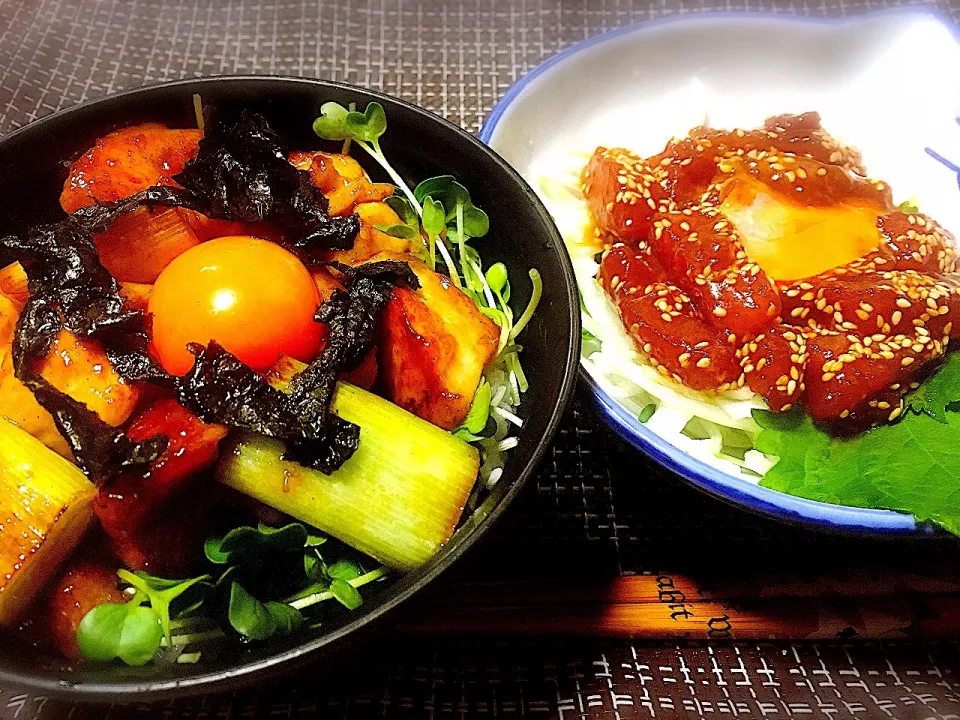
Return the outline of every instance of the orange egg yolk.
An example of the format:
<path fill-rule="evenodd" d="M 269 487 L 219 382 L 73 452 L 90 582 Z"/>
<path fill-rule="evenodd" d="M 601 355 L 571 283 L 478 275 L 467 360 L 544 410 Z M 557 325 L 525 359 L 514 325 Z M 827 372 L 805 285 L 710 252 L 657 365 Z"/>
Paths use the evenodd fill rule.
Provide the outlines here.
<path fill-rule="evenodd" d="M 773 279 L 780 281 L 796 280 L 816 275 L 833 268 L 845 265 L 875 249 L 880 242 L 876 222 L 883 210 L 866 202 L 855 204 L 838 203 L 827 207 L 802 206 L 774 192 L 766 185 L 751 179 L 737 178 L 732 183 L 720 210 L 736 226 L 748 255 Z"/>
<path fill-rule="evenodd" d="M 187 346 L 192 343 L 205 345 L 214 340 L 254 370 L 266 370 L 283 354 L 305 361 L 312 360 L 317 350 L 324 328 L 313 320 L 319 301 L 318 291 L 307 269 L 296 256 L 273 242 L 246 236 L 216 238 L 191 248 L 172 261 L 158 277 L 149 298 L 148 311 L 152 318 L 151 348 L 164 369 L 175 375 L 183 375 L 191 369 L 195 358 Z"/>

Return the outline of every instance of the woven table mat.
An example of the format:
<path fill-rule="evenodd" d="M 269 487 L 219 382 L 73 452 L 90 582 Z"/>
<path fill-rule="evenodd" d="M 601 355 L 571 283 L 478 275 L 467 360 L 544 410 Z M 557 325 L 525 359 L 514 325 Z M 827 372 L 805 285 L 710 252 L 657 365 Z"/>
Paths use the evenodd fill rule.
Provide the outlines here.
<path fill-rule="evenodd" d="M 708 498 L 624 447 L 599 425 L 588 397 L 580 396 L 568 416 L 540 472 L 492 536 L 396 619 L 401 629 L 265 688 L 150 706 L 78 707 L 0 687 L 0 718 L 218 718 L 438 716 L 637 717 L 671 716 L 956 717 L 960 711 L 960 647 L 950 642 L 844 642 L 858 635 L 905 638 L 941 616 L 926 602 L 907 607 L 861 604 L 844 596 L 884 585 L 893 576 L 914 600 L 930 587 L 944 605 L 955 606 L 960 550 L 955 543 L 869 541 L 827 537 L 774 523 Z M 571 43 L 627 23 L 707 10 L 758 10 L 816 16 L 856 14 L 888 6 L 886 2 L 723 2 L 719 0 L 593 1 L 362 2 L 95 0 L 0 0 L 0 134 L 56 110 L 124 88 L 192 76 L 250 73 L 303 75 L 354 83 L 402 96 L 476 132 L 497 98 L 528 70 Z M 552 616 L 529 598 L 557 586 L 588 609 L 607 607 L 597 589 L 651 582 L 667 612 L 682 613 L 691 602 L 718 602 L 727 618 L 753 610 L 740 600 L 772 592 L 771 588 L 806 586 L 834 597 L 795 637 L 820 637 L 816 643 L 721 642 L 705 646 L 676 639 L 642 642 L 621 637 L 534 641 L 523 637 L 529 626 L 494 640 L 463 633 L 456 607 L 465 598 L 502 593 L 558 624 L 570 620 L 562 611 Z M 937 10 L 960 23 L 960 1 L 940 1 Z M 730 638 L 722 623 L 687 637 Z M 622 628 L 601 627 L 597 631 L 626 636 Z"/>

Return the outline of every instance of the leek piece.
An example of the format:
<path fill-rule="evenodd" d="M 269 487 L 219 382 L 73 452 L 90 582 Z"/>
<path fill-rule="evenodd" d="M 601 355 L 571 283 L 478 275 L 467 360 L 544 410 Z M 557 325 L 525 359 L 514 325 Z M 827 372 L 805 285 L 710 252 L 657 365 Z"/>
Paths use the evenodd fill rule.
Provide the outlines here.
<path fill-rule="evenodd" d="M 187 250 L 199 244 L 200 240 L 189 221 L 187 212 L 177 208 L 154 208 L 140 207 L 117 218 L 106 230 L 95 235 L 94 240 L 102 264 L 119 281 L 152 285 L 171 261 Z"/>
<path fill-rule="evenodd" d="M 338 384 L 332 407 L 336 414 L 361 426 L 359 449 L 341 468 L 329 476 L 282 459 L 285 448 L 281 442 L 251 433 L 240 438 L 232 452 L 223 453 L 217 477 L 230 487 L 324 531 L 392 568 L 409 571 L 428 561 L 452 535 L 478 475 L 479 452 L 469 444 L 381 398 L 344 382 Z"/>
<path fill-rule="evenodd" d="M 68 459 L 72 458 L 70 447 L 64 439 L 49 412 L 39 405 L 34 395 L 15 375 L 12 356 L 12 344 L 19 316 L 19 310 L 12 300 L 0 292 L 0 421 L 6 420 L 13 423 L 38 439 L 46 445 Z M 0 291 L 3 280 L 0 276 Z M 19 263 L 9 267 L 19 267 Z"/>
<path fill-rule="evenodd" d="M 0 419 L 0 625 L 11 623 L 45 584 L 82 538 L 93 519 L 93 501 L 98 491 L 77 467 L 10 422 Z"/>

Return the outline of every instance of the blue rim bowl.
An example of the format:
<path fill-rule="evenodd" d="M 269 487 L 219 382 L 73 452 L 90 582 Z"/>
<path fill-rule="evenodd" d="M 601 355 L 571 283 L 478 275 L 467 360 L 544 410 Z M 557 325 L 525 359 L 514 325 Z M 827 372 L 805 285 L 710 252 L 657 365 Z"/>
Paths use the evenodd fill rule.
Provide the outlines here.
<path fill-rule="evenodd" d="M 649 429 L 599 386 L 582 364 L 579 377 L 593 395 L 602 418 L 625 441 L 701 490 L 729 503 L 781 521 L 833 533 L 890 537 L 935 537 L 943 534 L 931 524 L 919 522 L 910 514 L 886 510 L 857 508 L 808 500 L 763 487 L 715 468 L 689 455 Z M 511 87 L 489 113 L 479 133 L 480 140 L 489 145 L 506 112 L 520 97 L 523 91 L 551 71 L 561 71 L 562 67 L 575 61 L 580 53 L 625 35 L 637 35 L 637 40 L 666 26 L 715 22 L 746 21 L 772 21 L 812 25 L 835 25 L 851 24 L 890 15 L 922 16 L 936 19 L 951 30 L 960 44 L 960 29 L 931 5 L 891 8 L 846 18 L 812 18 L 792 15 L 749 12 L 710 12 L 676 16 L 631 24 L 608 31 L 572 45 L 538 65 Z"/>

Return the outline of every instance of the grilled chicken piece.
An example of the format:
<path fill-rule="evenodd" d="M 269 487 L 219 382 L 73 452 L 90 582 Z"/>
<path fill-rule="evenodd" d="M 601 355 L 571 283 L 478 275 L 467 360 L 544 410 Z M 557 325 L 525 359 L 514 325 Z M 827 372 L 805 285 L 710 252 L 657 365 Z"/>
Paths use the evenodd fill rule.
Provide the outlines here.
<path fill-rule="evenodd" d="M 372 183 L 363 168 L 354 158 L 344 154 L 331 154 L 322 152 L 296 151 L 289 154 L 289 162 L 299 169 L 309 173 L 314 184 L 328 198 L 330 215 L 349 215 L 358 206 L 364 203 L 383 200 L 394 193 L 394 185 L 387 183 Z"/>
<path fill-rule="evenodd" d="M 387 183 L 373 183 L 358 162 L 349 155 L 299 151 L 290 153 L 289 160 L 296 168 L 308 172 L 314 185 L 328 198 L 330 215 L 347 215 L 354 212 L 360 217 L 361 229 L 352 249 L 344 251 L 334 251 L 324 254 L 323 259 L 327 261 L 337 261 L 352 265 L 366 261 L 379 252 L 386 251 L 400 253 L 410 252 L 411 241 L 390 236 L 375 227 L 398 224 L 401 220 L 390 207 L 382 201 L 393 194 L 394 186 Z"/>
<path fill-rule="evenodd" d="M 60 433 L 50 413 L 39 404 L 31 391 L 15 376 L 11 352 L 15 329 L 19 314 L 18 305 L 6 296 L 0 293 L 0 420 L 8 420 L 39 440 L 54 451 L 66 458 L 72 459 L 72 454 L 68 445 Z"/>
<path fill-rule="evenodd" d="M 132 415 L 140 396 L 139 384 L 130 382 L 118 374 L 98 341 L 93 338 L 80 338 L 64 329 L 58 333 L 51 345 L 48 354 L 39 364 L 39 372 L 53 387 L 76 400 L 83 403 L 92 411 L 97 413 L 104 422 L 115 427 L 122 425 Z"/>
<path fill-rule="evenodd" d="M 72 164 L 60 198 L 61 207 L 68 213 L 96 203 L 120 200 L 154 185 L 175 185 L 172 177 L 180 172 L 187 161 L 196 156 L 202 132 L 194 129 L 170 129 L 159 123 L 147 123 L 117 130 L 97 140 L 91 148 Z"/>
<path fill-rule="evenodd" d="M 423 263 L 409 256 L 382 252 L 370 260 L 400 260 L 408 263 L 420 281 L 421 289 L 395 288 L 393 297 L 384 311 L 379 349 L 380 381 L 385 397 L 401 407 L 445 429 L 454 429 L 466 417 L 484 369 L 494 357 L 499 343 L 499 327 L 479 311 L 473 301 L 451 283 L 449 278 L 428 269 Z"/>
<path fill-rule="evenodd" d="M 212 466 L 218 457 L 218 442 L 227 435 L 227 427 L 203 422 L 172 399 L 162 399 L 148 408 L 131 423 L 126 435 L 136 442 L 161 434 L 168 436 L 169 445 L 145 473 L 126 473 L 100 488 L 94 507 L 114 551 L 127 567 L 162 574 L 184 574 L 194 569 L 198 548 L 202 548 L 204 538 L 211 532 L 210 523 L 218 503 L 211 501 L 209 484 L 200 488 L 193 484 L 199 473 Z"/>
<path fill-rule="evenodd" d="M 380 252 L 409 253 L 412 241 L 391 236 L 377 229 L 377 226 L 390 226 L 400 222 L 399 216 L 384 202 L 365 202 L 356 206 L 356 213 L 360 219 L 360 231 L 352 248 L 345 251 L 332 251 L 324 254 L 324 260 L 340 262 L 351 265 L 369 261 L 375 255 Z"/>
<path fill-rule="evenodd" d="M 52 386 L 85 405 L 111 426 L 120 426 L 130 417 L 140 397 L 138 385 L 127 381 L 119 376 L 98 342 L 91 338 L 79 338 L 63 329 L 54 339 L 46 357 L 40 361 L 37 370 Z M 11 353 L 13 337 L 19 313 L 14 303 L 0 294 L 0 416 L 13 422 L 54 450 L 65 457 L 72 457 L 69 448 L 58 431 L 51 415 L 37 403 L 32 392 L 15 377 Z"/>
<path fill-rule="evenodd" d="M 0 270 L 0 295 L 4 296 L 12 302 L 18 312 L 27 301 L 29 297 L 28 280 L 24 269 L 19 262 L 14 262 Z"/>
<path fill-rule="evenodd" d="M 86 543 L 68 563 L 65 571 L 49 588 L 45 602 L 48 608 L 46 614 L 41 616 L 42 629 L 49 633 L 48 639 L 67 659 L 78 660 L 83 658 L 76 640 L 77 629 L 82 619 L 92 608 L 105 603 L 122 603 L 127 599 L 118 588 L 117 561 L 99 547 L 99 543 Z"/>
<path fill-rule="evenodd" d="M 203 546 L 206 539 L 223 535 L 238 524 L 238 516 L 245 519 L 239 523 L 250 522 L 236 505 L 236 494 L 207 477 L 200 477 L 198 482 L 163 506 L 163 512 L 158 513 L 135 532 L 127 532 L 117 538 L 112 538 L 112 549 L 124 566 L 134 570 L 142 570 L 158 576 L 176 578 L 191 577 L 204 573 L 210 567 L 204 556 Z"/>
<path fill-rule="evenodd" d="M 174 495 L 180 492 L 195 474 L 212 465 L 218 457 L 218 442 L 227 435 L 227 427 L 203 422 L 172 399 L 163 399 L 150 406 L 131 423 L 125 434 L 133 441 L 138 442 L 163 434 L 168 438 L 168 446 L 145 473 L 128 472 L 100 487 L 95 507 L 103 527 L 115 542 L 122 544 L 127 533 L 132 533 L 141 527 Z"/>

